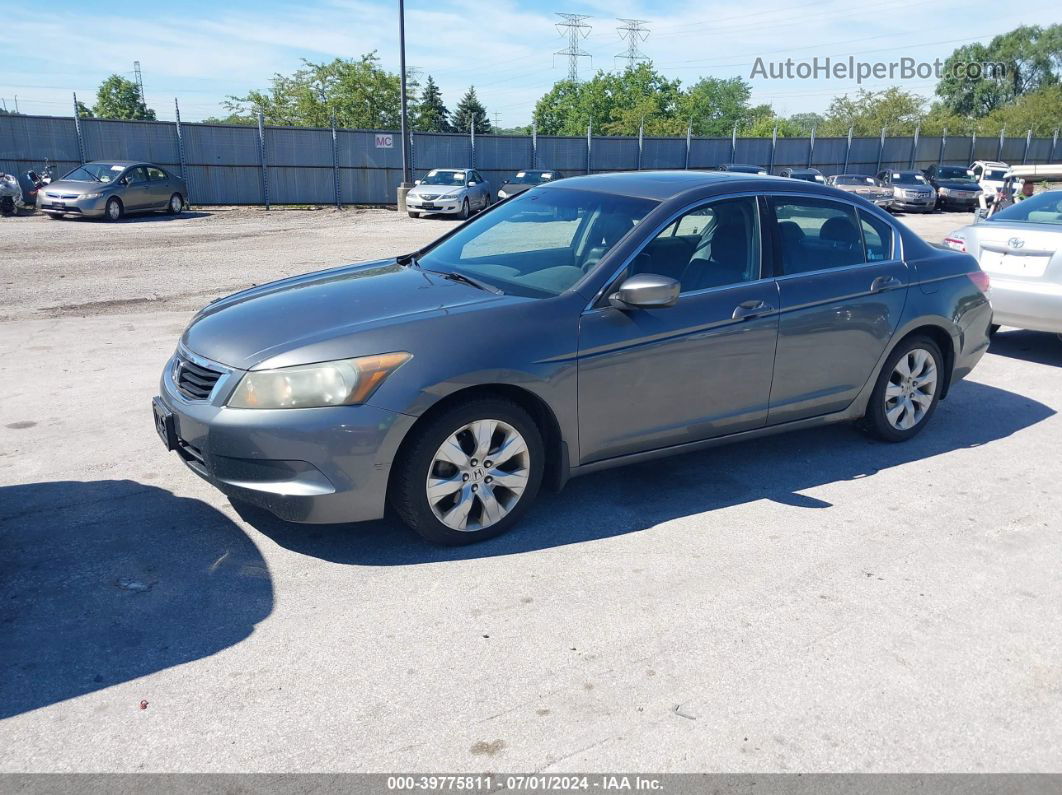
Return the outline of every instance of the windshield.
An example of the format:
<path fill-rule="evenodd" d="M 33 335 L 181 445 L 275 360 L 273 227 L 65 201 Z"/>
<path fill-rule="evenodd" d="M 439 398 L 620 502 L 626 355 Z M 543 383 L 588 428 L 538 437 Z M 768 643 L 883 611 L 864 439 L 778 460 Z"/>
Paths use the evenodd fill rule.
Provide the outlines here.
<path fill-rule="evenodd" d="M 973 175 L 968 169 L 961 167 L 940 167 L 938 170 L 939 177 L 943 179 L 973 181 Z"/>
<path fill-rule="evenodd" d="M 893 182 L 902 185 L 924 185 L 928 184 L 926 179 L 922 174 L 911 172 L 894 172 L 892 176 Z"/>
<path fill-rule="evenodd" d="M 433 170 L 421 181 L 421 184 L 430 185 L 464 186 L 466 181 L 465 171 L 455 171 Z"/>
<path fill-rule="evenodd" d="M 878 183 L 871 177 L 867 176 L 846 175 L 836 177 L 835 184 L 840 185 L 865 185 L 874 186 Z"/>
<path fill-rule="evenodd" d="M 96 182 L 108 183 L 113 181 L 125 171 L 126 166 L 107 163 L 89 163 L 76 169 L 65 176 L 64 180 Z"/>
<path fill-rule="evenodd" d="M 1001 181 L 1004 180 L 1006 172 L 1000 169 L 993 169 L 989 170 L 986 170 L 984 174 L 984 179 Z"/>
<path fill-rule="evenodd" d="M 988 218 L 988 222 L 1015 222 L 1048 224 L 1062 226 L 1062 190 L 1054 190 L 1038 194 L 1017 203 L 995 213 Z"/>
<path fill-rule="evenodd" d="M 658 204 L 654 201 L 587 191 L 550 188 L 525 192 L 472 221 L 418 257 L 418 265 L 430 271 L 461 273 L 495 286 L 508 293 L 529 297 L 549 297 L 562 293 L 591 271 L 612 247 Z"/>
<path fill-rule="evenodd" d="M 509 182 L 513 184 L 530 184 L 535 185 L 550 181 L 554 178 L 553 172 L 531 171 L 533 172 L 518 172 Z"/>

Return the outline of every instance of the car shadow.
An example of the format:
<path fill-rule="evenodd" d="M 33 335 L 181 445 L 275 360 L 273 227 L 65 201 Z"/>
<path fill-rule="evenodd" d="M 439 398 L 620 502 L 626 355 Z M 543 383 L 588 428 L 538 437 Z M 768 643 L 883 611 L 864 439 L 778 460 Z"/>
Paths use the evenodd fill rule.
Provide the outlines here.
<path fill-rule="evenodd" d="M 1005 437 L 1054 415 L 1052 408 L 1018 394 L 973 382 L 958 383 L 924 432 L 904 444 L 890 444 L 874 441 L 849 425 L 838 425 L 774 436 L 574 478 L 561 494 L 542 493 L 536 506 L 516 529 L 495 539 L 466 547 L 446 548 L 424 543 L 395 519 L 349 525 L 298 525 L 282 521 L 262 510 L 241 505 L 237 509 L 244 520 L 279 544 L 293 551 L 342 564 L 383 566 L 439 562 L 513 554 L 600 539 L 643 530 L 668 520 L 761 500 L 814 510 L 829 509 L 832 504 L 800 492 L 835 482 L 872 477 L 879 471 L 953 451 L 981 446 Z"/>
<path fill-rule="evenodd" d="M 210 212 L 186 210 L 176 216 L 165 212 L 155 212 L 151 211 L 140 213 L 127 213 L 117 223 L 123 224 L 134 223 L 174 222 L 193 219 L 209 217 L 214 214 Z M 68 221 L 112 223 L 103 218 L 93 218 L 81 216 L 73 216 L 67 215 L 61 220 Z"/>
<path fill-rule="evenodd" d="M 273 609 L 271 576 L 255 545 L 235 522 L 202 501 L 174 496 L 163 489 L 128 480 L 41 482 L 0 488 L 0 624 L 4 629 L 0 659 L 0 718 L 6 718 L 217 653 L 245 639 Z"/>
<path fill-rule="evenodd" d="M 1039 364 L 1062 366 L 1062 340 L 1058 335 L 1047 332 L 1040 332 L 1017 329 L 999 331 L 992 337 L 989 351 L 994 354 Z"/>

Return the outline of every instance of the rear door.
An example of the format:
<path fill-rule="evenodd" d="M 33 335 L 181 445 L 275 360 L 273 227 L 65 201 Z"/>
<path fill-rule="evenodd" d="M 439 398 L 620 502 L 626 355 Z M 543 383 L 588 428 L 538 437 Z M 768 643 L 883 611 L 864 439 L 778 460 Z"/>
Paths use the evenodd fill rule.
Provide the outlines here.
<path fill-rule="evenodd" d="M 775 424 L 844 410 L 868 380 L 898 325 L 907 297 L 908 269 L 900 257 L 898 235 L 890 224 L 874 214 L 839 200 L 779 195 L 770 199 L 770 220 L 776 239 L 780 315 L 778 342 L 767 424 Z"/>

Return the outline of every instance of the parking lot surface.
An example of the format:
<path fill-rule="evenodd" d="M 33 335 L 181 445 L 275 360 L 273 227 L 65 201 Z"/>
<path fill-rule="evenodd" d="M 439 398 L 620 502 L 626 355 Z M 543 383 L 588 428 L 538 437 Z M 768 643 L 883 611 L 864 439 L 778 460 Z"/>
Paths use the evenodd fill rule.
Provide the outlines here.
<path fill-rule="evenodd" d="M 5 771 L 1062 771 L 1062 419 L 1062 342 L 1050 335 L 1004 329 L 970 379 L 957 385 L 922 435 L 903 445 L 876 443 L 847 426 L 800 432 L 575 479 L 560 495 L 544 494 L 523 525 L 507 536 L 461 550 L 430 547 L 394 520 L 347 526 L 292 526 L 258 513 L 242 513 L 161 448 L 149 412 L 161 368 L 194 309 L 227 292 L 283 276 L 409 250 L 448 230 L 452 221 L 406 218 L 387 210 L 303 211 L 204 208 L 181 217 L 132 218 L 117 224 L 26 217 L 0 220 L 0 381 L 4 386 L 0 434 L 0 770 Z M 933 242 L 967 221 L 968 213 L 902 218 Z"/>

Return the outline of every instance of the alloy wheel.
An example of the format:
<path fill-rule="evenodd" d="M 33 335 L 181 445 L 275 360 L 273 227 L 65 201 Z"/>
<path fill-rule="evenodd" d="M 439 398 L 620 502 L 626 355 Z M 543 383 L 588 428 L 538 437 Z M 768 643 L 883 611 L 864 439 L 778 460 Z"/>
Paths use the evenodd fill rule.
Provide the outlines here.
<path fill-rule="evenodd" d="M 908 430 L 921 422 L 932 405 L 937 387 L 937 368 L 933 355 L 923 348 L 913 348 L 898 360 L 886 386 L 884 395 L 885 405 L 885 417 L 892 426 L 899 430 Z"/>
<path fill-rule="evenodd" d="M 427 500 L 436 518 L 449 528 L 462 532 L 482 530 L 499 522 L 515 507 L 526 489 L 531 471 L 528 445 L 525 439 L 512 425 L 496 419 L 481 419 L 462 426 L 445 440 L 433 456 L 425 483 Z"/>

